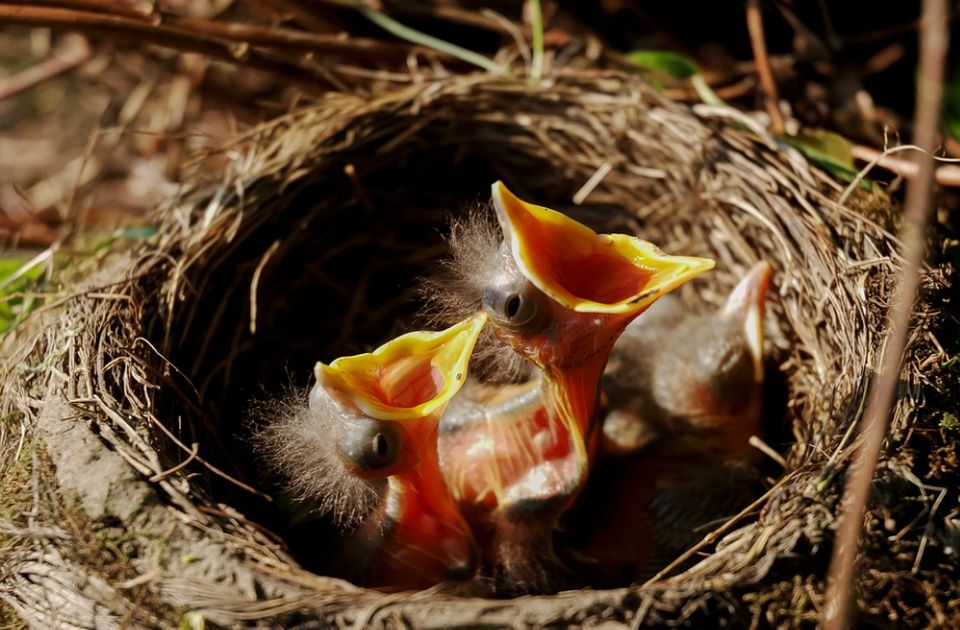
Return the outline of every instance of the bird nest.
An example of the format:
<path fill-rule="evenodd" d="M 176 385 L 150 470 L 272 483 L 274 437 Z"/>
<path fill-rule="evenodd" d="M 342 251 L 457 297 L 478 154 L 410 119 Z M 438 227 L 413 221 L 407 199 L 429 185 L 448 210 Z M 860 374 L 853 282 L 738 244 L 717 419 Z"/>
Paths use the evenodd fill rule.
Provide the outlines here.
<path fill-rule="evenodd" d="M 674 105 L 630 75 L 562 70 L 539 86 L 482 75 L 439 78 L 379 96 L 332 95 L 256 129 L 196 163 L 191 188 L 159 210 L 160 233 L 151 242 L 113 254 L 34 320 L 5 373 L 3 411 L 7 428 L 20 426 L 25 439 L 0 439 L 0 466 L 23 512 L 0 530 L 7 554 L 0 580 L 0 598 L 30 624 L 85 628 L 207 620 L 224 626 L 262 621 L 329 627 L 374 625 L 426 627 L 676 622 L 726 618 L 741 623 L 799 623 L 818 619 L 842 482 L 881 347 L 886 309 L 899 258 L 891 201 L 876 189 L 857 185 L 842 204 L 843 187 L 731 107 Z M 575 212 L 598 229 L 637 232 L 671 252 L 715 257 L 719 264 L 682 297 L 718 305 L 745 270 L 758 260 L 770 261 L 775 273 L 768 309 L 769 380 L 783 387 L 767 410 L 775 421 L 765 441 L 783 456 L 782 468 L 771 459 L 766 492 L 654 581 L 629 587 L 497 600 L 459 597 L 440 587 L 416 594 L 367 590 L 305 569 L 283 533 L 272 491 L 252 453 L 246 420 L 251 402 L 295 385 L 307 386 L 315 361 L 366 349 L 418 322 L 415 286 L 446 252 L 442 234 L 451 217 L 478 203 L 498 178 L 522 197 Z M 863 618 L 925 625 L 957 611 L 941 594 L 957 586 L 943 492 L 958 465 L 944 413 L 953 395 L 938 388 L 945 350 L 936 342 L 950 273 L 927 269 L 899 392 L 865 528 L 858 597 Z"/>

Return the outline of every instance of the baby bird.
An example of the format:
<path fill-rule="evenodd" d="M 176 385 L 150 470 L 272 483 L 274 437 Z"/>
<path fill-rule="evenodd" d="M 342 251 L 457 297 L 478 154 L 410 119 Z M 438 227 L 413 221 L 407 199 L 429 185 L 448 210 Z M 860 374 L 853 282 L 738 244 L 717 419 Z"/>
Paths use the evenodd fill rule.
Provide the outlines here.
<path fill-rule="evenodd" d="M 492 242 L 480 229 L 476 238 L 462 233 L 454 246 L 466 244 L 467 255 L 454 256 L 461 266 L 447 289 L 462 293 L 455 299 L 464 304 L 477 303 L 491 318 L 493 331 L 500 340 L 536 367 L 537 376 L 529 383 L 511 388 L 471 387 L 443 418 L 440 441 L 441 461 L 448 483 L 486 544 L 484 559 L 505 592 L 554 590 L 560 564 L 553 551 L 552 534 L 558 519 L 585 482 L 596 441 L 595 418 L 600 380 L 610 352 L 619 335 L 630 322 L 663 295 L 714 265 L 713 260 L 667 255 L 648 242 L 622 234 L 599 234 L 559 212 L 524 202 L 498 181 L 492 188 L 493 203 L 503 236 L 502 243 Z"/>
<path fill-rule="evenodd" d="M 616 345 L 604 373 L 602 389 L 608 400 L 603 426 L 603 449 L 621 453 L 635 449 L 636 434 L 667 433 L 697 442 L 700 448 L 727 458 L 740 460 L 758 457 L 759 452 L 748 444 L 749 437 L 761 433 L 760 419 L 763 379 L 763 322 L 765 301 L 771 277 L 771 267 L 765 262 L 759 262 L 744 276 L 728 297 L 726 304 L 716 312 L 700 316 L 690 316 L 677 298 L 669 295 L 628 326 Z"/>
<path fill-rule="evenodd" d="M 267 465 L 287 480 L 287 489 L 299 500 L 308 502 L 337 521 L 345 533 L 336 550 L 349 578 L 380 588 L 423 588 L 443 581 L 469 579 L 477 569 L 478 555 L 473 536 L 440 472 L 437 450 L 438 422 L 448 403 L 466 381 L 469 358 L 487 317 L 481 313 L 443 331 L 406 333 L 369 353 L 339 358 L 328 365 L 319 362 L 315 370 L 316 382 L 305 405 L 293 405 L 292 412 L 268 425 L 255 438 Z"/>
<path fill-rule="evenodd" d="M 754 266 L 731 293 L 723 308 L 701 316 L 687 316 L 678 300 L 664 300 L 635 321 L 618 341 L 601 383 L 607 402 L 601 441 L 602 453 L 580 504 L 572 511 L 570 529 L 566 541 L 591 561 L 588 565 L 600 586 L 646 579 L 705 535 L 704 528 L 736 513 L 755 496 L 760 452 L 749 444 L 750 435 L 762 435 L 763 343 L 764 306 L 771 276 L 770 266 L 763 261 Z"/>

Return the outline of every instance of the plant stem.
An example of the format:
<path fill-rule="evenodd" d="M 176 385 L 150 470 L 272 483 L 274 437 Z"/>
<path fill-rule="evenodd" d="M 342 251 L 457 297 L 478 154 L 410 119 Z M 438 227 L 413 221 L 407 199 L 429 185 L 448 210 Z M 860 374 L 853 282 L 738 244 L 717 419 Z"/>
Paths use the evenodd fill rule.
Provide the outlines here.
<path fill-rule="evenodd" d="M 860 430 L 860 441 L 848 474 L 830 567 L 822 622 L 825 630 L 841 630 L 848 627 L 853 599 L 857 552 L 867 504 L 883 440 L 886 433 L 901 371 L 900 367 L 910 327 L 910 318 L 919 282 L 919 272 L 924 256 L 925 231 L 932 209 L 932 186 L 934 179 L 933 152 L 936 147 L 948 40 L 947 0 L 924 0 L 923 5 L 914 143 L 924 150 L 915 154 L 918 174 L 908 183 L 901 240 L 906 261 L 900 270 L 889 318 L 889 333 L 879 374 L 874 382 Z"/>
<path fill-rule="evenodd" d="M 532 56 L 529 79 L 530 84 L 538 87 L 542 77 L 544 60 L 544 35 L 542 10 L 540 0 L 529 0 L 530 19 L 532 34 Z"/>
<path fill-rule="evenodd" d="M 484 69 L 495 75 L 507 75 L 506 68 L 481 55 L 446 41 L 405 26 L 383 13 L 367 9 L 359 9 L 364 16 L 388 32 L 404 40 L 439 51 L 466 62 Z"/>

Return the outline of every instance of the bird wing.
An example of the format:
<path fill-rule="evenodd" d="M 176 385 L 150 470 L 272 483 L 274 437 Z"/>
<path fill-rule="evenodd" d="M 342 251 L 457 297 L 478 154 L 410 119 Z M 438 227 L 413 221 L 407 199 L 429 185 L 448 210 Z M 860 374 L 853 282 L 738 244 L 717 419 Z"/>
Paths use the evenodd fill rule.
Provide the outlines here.
<path fill-rule="evenodd" d="M 655 541 L 649 557 L 639 571 L 644 577 L 648 577 L 666 565 L 748 504 L 755 496 L 757 477 L 753 472 L 717 463 L 667 475 L 657 480 L 655 493 L 650 505 L 650 519 L 654 523 Z"/>

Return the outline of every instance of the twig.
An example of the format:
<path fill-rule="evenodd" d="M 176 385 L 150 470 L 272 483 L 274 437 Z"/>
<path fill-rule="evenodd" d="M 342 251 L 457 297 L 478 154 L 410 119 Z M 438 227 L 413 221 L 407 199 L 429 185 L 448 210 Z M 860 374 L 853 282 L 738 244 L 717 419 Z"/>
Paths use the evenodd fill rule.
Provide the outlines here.
<path fill-rule="evenodd" d="M 256 267 L 251 281 L 249 294 L 250 306 L 250 319 L 249 328 L 251 336 L 256 334 L 257 310 L 257 296 L 259 281 L 263 271 L 272 256 L 277 250 L 281 244 L 281 240 L 276 240 L 272 244 L 262 256 Z"/>
<path fill-rule="evenodd" d="M 787 462 L 783 457 L 763 440 L 759 436 L 751 435 L 748 441 L 750 445 L 756 448 L 776 462 L 781 468 L 786 469 L 787 467 Z"/>
<path fill-rule="evenodd" d="M 150 18 L 154 11 L 153 3 L 146 1 L 137 1 L 93 0 L 7 0 L 7 4 L 51 6 L 66 8 L 139 18 Z"/>
<path fill-rule="evenodd" d="M 192 461 L 195 460 L 213 473 L 254 495 L 272 502 L 272 497 L 233 477 L 197 454 L 192 449 L 187 447 L 171 430 L 164 425 L 162 421 L 152 414 L 148 414 L 149 420 L 163 432 L 167 437 L 188 454 Z M 112 417 L 121 415 L 114 410 L 106 408 L 101 404 L 105 412 Z"/>
<path fill-rule="evenodd" d="M 604 162 L 573 196 L 572 200 L 574 204 L 581 205 L 586 199 L 608 174 L 612 170 L 613 166 L 611 162 Z"/>
<path fill-rule="evenodd" d="M 892 148 L 882 152 L 872 147 L 860 145 L 851 145 L 851 151 L 854 158 L 881 167 L 907 179 L 911 179 L 917 175 L 918 169 L 916 162 L 892 157 L 888 154 L 898 150 L 909 149 L 918 149 L 918 147 L 907 145 Z M 960 187 L 960 166 L 954 165 L 944 165 L 935 168 L 934 179 L 938 185 L 946 187 Z"/>
<path fill-rule="evenodd" d="M 764 94 L 765 104 L 771 120 L 770 130 L 775 136 L 784 133 L 784 122 L 779 107 L 778 92 L 771 68 L 765 42 L 765 37 L 762 16 L 759 5 L 759 0 L 748 0 L 746 8 L 746 15 L 748 30 L 761 88 Z"/>
<path fill-rule="evenodd" d="M 315 88 L 319 76 L 296 64 L 272 59 L 259 52 L 250 50 L 249 44 L 229 41 L 206 34 L 169 26 L 154 24 L 146 20 L 125 16 L 57 8 L 49 8 L 0 4 L 0 23 L 97 34 L 119 40 L 145 42 L 174 49 L 195 52 L 234 63 L 241 63 L 260 70 L 288 78 Z"/>
<path fill-rule="evenodd" d="M 862 442 L 856 452 L 848 475 L 829 572 L 823 623 L 825 630 L 842 630 L 849 621 L 857 552 L 866 507 L 879 454 L 889 421 L 900 375 L 900 366 L 909 331 L 910 317 L 919 281 L 919 270 L 923 260 L 925 231 L 932 208 L 932 185 L 935 179 L 932 151 L 936 148 L 948 36 L 946 0 L 924 0 L 920 36 L 920 55 L 915 122 L 915 143 L 925 151 L 916 153 L 917 175 L 908 182 L 903 227 L 899 238 L 904 245 L 905 264 L 900 270 L 893 303 L 889 316 L 889 334 L 879 375 L 873 385 L 861 430 Z"/>
<path fill-rule="evenodd" d="M 330 30 L 330 25 L 318 12 L 307 6 L 301 4 L 295 0 L 259 0 L 259 3 L 269 6 L 273 10 L 283 14 L 288 14 L 281 17 L 285 18 L 288 16 L 309 31 L 322 32 Z"/>
<path fill-rule="evenodd" d="M 400 14 L 406 14 L 424 17 L 428 17 L 472 27 L 496 32 L 512 36 L 511 31 L 516 29 L 527 30 L 522 25 L 514 24 L 505 18 L 501 20 L 491 15 L 489 8 L 481 11 L 467 10 L 454 6 L 435 4 L 420 5 L 403 3 L 399 3 L 391 9 Z"/>
<path fill-rule="evenodd" d="M 902 145 L 885 149 L 882 153 L 873 156 L 868 162 L 856 175 L 838 199 L 837 203 L 841 205 L 845 204 L 850 195 L 857 189 L 870 171 L 877 166 L 882 158 L 894 153 L 910 149 L 921 150 L 915 145 Z M 859 154 L 859 159 L 864 159 L 864 153 L 854 149 L 855 145 L 851 145 L 851 153 L 855 158 Z"/>
<path fill-rule="evenodd" d="M 163 24 L 186 30 L 205 33 L 228 40 L 255 46 L 262 46 L 331 53 L 341 56 L 368 59 L 373 55 L 390 56 L 404 56 L 410 51 L 408 46 L 385 42 L 370 38 L 352 37 L 346 38 L 338 35 L 318 34 L 292 29 L 235 22 L 231 22 L 189 17 L 171 17 L 163 19 Z"/>
<path fill-rule="evenodd" d="M 59 45 L 51 57 L 37 64 L 14 75 L 0 80 L 0 100 L 10 97 L 71 69 L 89 59 L 91 50 L 84 40 L 77 36 L 72 36 Z"/>
<path fill-rule="evenodd" d="M 519 54 L 525 63 L 531 63 L 532 54 L 525 38 L 525 32 L 527 29 L 523 25 L 514 23 L 506 17 L 490 9 L 484 9 L 481 14 L 492 21 L 500 25 L 503 31 L 512 38 L 517 48 Z"/>
<path fill-rule="evenodd" d="M 151 482 L 155 483 L 164 479 L 184 468 L 192 462 L 196 457 L 199 451 L 199 443 L 195 442 L 191 445 L 190 453 L 187 458 L 174 466 L 154 475 L 147 480 Z"/>

